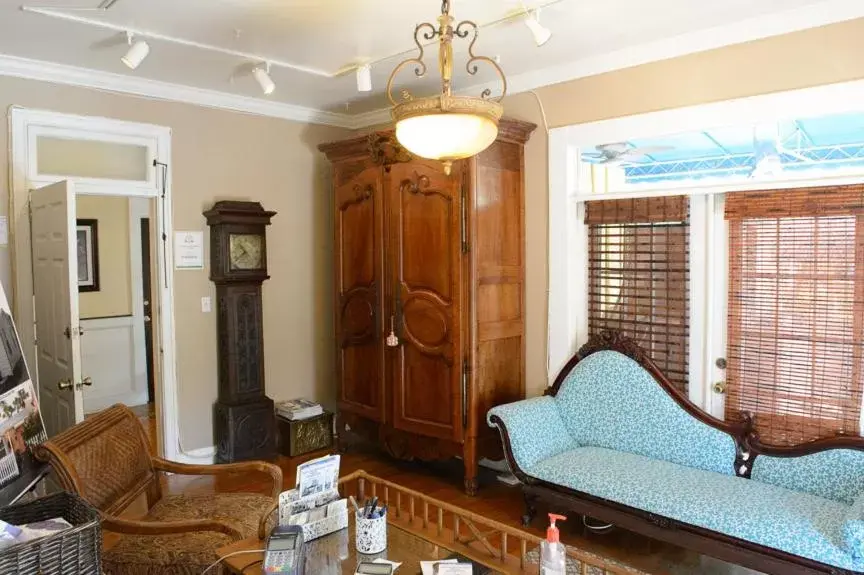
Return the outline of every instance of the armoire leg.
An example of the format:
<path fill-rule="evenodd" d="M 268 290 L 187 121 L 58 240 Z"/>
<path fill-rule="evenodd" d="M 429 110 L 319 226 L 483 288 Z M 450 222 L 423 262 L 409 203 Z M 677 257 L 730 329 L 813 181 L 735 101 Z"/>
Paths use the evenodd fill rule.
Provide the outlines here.
<path fill-rule="evenodd" d="M 466 494 L 470 496 L 475 496 L 478 488 L 478 483 L 477 479 L 478 467 L 476 449 L 476 438 L 469 437 L 465 440 L 463 453 L 464 473 L 464 489 Z"/>

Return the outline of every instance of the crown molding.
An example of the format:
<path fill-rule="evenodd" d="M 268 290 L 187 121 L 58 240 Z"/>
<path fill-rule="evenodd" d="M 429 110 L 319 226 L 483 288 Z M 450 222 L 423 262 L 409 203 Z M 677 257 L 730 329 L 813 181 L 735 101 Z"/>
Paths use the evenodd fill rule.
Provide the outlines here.
<path fill-rule="evenodd" d="M 267 100 L 137 77 L 0 54 L 0 76 L 9 76 L 131 95 L 159 100 L 181 102 L 207 107 L 265 116 L 300 122 L 330 125 L 345 128 L 355 128 L 355 122 L 353 116 Z"/>
<path fill-rule="evenodd" d="M 566 64 L 542 68 L 521 74 L 507 76 L 508 94 L 512 95 L 568 81 L 697 53 L 856 19 L 864 17 L 864 3 L 860 0 L 826 0 L 817 4 L 751 18 L 739 22 L 684 34 L 574 61 Z M 489 82 L 471 87 L 472 91 L 488 88 L 494 92 L 501 87 L 498 82 Z"/>
<path fill-rule="evenodd" d="M 817 4 L 753 18 L 727 25 L 681 35 L 571 62 L 508 77 L 509 94 L 515 94 L 558 83 L 732 45 L 864 17 L 864 3 L 860 0 L 826 0 Z M 285 103 L 131 76 L 0 54 L 0 76 L 10 76 L 87 88 L 167 101 L 173 101 L 306 123 L 321 124 L 357 130 L 392 123 L 389 107 L 360 114 L 337 113 Z M 497 88 L 497 84 L 488 83 L 467 88 L 473 91 Z"/>

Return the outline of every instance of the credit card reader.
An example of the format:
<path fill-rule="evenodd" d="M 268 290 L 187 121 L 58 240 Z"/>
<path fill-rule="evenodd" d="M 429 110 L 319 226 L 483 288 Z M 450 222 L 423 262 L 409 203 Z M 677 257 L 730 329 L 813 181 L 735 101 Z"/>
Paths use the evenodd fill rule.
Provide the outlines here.
<path fill-rule="evenodd" d="M 265 574 L 279 574 L 302 575 L 304 571 L 304 564 L 305 560 L 303 531 L 301 526 L 295 525 L 275 526 L 267 540 L 263 568 Z"/>

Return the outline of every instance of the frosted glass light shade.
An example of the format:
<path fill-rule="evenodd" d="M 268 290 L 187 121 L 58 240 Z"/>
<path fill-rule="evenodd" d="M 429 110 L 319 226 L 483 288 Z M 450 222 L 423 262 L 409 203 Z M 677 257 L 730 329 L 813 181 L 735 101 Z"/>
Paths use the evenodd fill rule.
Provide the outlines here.
<path fill-rule="evenodd" d="M 457 160 L 475 155 L 483 151 L 495 141 L 498 131 L 497 124 L 488 117 L 461 113 L 442 113 L 405 118 L 396 123 L 396 137 L 402 146 L 413 154 L 424 158 L 438 160 Z"/>

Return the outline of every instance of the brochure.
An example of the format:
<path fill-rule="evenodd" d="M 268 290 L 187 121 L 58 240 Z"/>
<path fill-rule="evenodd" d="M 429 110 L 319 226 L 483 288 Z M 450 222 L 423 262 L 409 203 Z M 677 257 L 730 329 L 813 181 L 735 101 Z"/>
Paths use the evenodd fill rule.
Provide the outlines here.
<path fill-rule="evenodd" d="M 299 465 L 297 469 L 297 488 L 301 498 L 304 498 L 337 489 L 338 484 L 340 461 L 341 457 L 337 454 L 316 459 Z"/>

